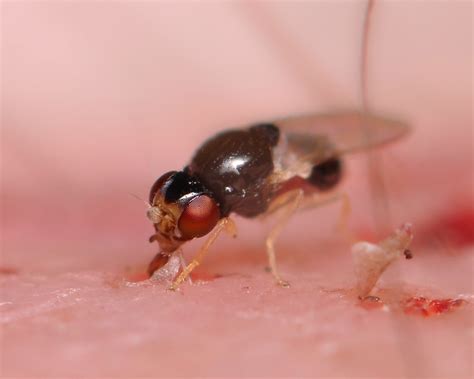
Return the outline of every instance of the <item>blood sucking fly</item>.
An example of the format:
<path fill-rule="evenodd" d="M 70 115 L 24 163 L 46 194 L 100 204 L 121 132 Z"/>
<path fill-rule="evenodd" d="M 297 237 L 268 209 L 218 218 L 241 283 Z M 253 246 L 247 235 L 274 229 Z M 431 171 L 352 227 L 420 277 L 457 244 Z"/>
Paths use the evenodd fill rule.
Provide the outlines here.
<path fill-rule="evenodd" d="M 316 206 L 345 198 L 337 189 L 343 173 L 343 156 L 348 153 L 367 150 L 393 141 L 403 136 L 409 128 L 405 123 L 368 113 L 356 111 L 342 111 L 329 114 L 317 114 L 287 118 L 268 123 L 260 123 L 245 127 L 226 130 L 210 138 L 199 147 L 188 165 L 180 171 L 171 171 L 161 176 L 151 187 L 149 198 L 150 206 L 147 215 L 154 225 L 155 233 L 150 238 L 150 242 L 157 241 L 161 250 L 150 263 L 148 271 L 150 275 L 165 265 L 169 259 L 185 242 L 208 235 L 207 240 L 193 259 L 181 272 L 172 284 L 171 289 L 176 289 L 200 263 L 219 234 L 224 230 L 233 231 L 234 227 L 230 217 L 234 214 L 248 218 L 261 218 L 278 212 L 279 218 L 266 239 L 266 249 L 270 269 L 275 280 L 280 286 L 289 286 L 278 274 L 274 245 L 285 224 L 296 210 Z"/>
<path fill-rule="evenodd" d="M 288 220 L 297 209 L 314 208 L 332 201 L 341 200 L 347 202 L 347 197 L 337 189 L 343 174 L 343 158 L 345 154 L 369 150 L 394 141 L 405 135 L 410 128 L 403 122 L 377 115 L 369 111 L 367 105 L 367 51 L 369 23 L 374 3 L 368 0 L 363 28 L 361 71 L 361 92 L 363 100 L 362 110 L 337 111 L 332 113 L 301 115 L 223 131 L 204 142 L 198 149 L 187 166 L 180 171 L 171 171 L 161 176 L 151 187 L 147 215 L 154 225 L 155 233 L 150 238 L 150 242 L 157 241 L 161 249 L 148 266 L 149 276 L 164 267 L 174 254 L 180 254 L 180 248 L 186 242 L 196 238 L 207 236 L 206 241 L 188 265 L 182 263 L 183 269 L 172 284 L 170 289 L 176 289 L 202 261 L 212 244 L 224 229 L 235 234 L 235 227 L 230 217 L 234 214 L 248 218 L 261 218 L 276 214 L 277 222 L 266 238 L 266 249 L 270 270 L 277 284 L 286 288 L 288 284 L 278 273 L 274 244 Z"/>

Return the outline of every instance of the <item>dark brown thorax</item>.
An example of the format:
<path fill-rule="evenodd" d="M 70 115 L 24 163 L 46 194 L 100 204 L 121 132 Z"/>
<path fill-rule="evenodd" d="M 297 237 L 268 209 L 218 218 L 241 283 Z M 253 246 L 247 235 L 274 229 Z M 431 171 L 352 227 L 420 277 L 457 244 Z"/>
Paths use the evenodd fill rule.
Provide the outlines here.
<path fill-rule="evenodd" d="M 279 129 L 274 124 L 261 124 L 245 129 L 231 130 L 221 133 L 210 139 L 199 148 L 186 169 L 191 175 L 195 176 L 208 188 L 212 189 L 214 195 L 219 201 L 222 216 L 226 216 L 233 212 L 246 217 L 254 217 L 262 213 L 267 209 L 273 189 L 268 184 L 267 178 L 273 173 L 273 148 L 278 142 L 280 135 Z"/>

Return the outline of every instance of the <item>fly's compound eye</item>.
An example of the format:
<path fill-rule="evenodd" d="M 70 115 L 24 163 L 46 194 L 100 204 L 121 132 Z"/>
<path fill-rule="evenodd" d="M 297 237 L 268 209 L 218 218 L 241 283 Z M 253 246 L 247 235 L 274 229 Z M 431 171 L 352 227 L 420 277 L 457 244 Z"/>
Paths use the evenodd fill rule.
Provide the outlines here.
<path fill-rule="evenodd" d="M 309 182 L 318 188 L 322 190 L 326 190 L 330 189 L 339 183 L 342 173 L 342 166 L 341 161 L 337 158 L 331 158 L 314 166 L 308 179 Z"/>
<path fill-rule="evenodd" d="M 188 203 L 186 204 L 178 222 L 178 227 L 184 238 L 190 238 L 188 239 L 204 236 L 212 230 L 220 218 L 220 212 L 217 204 L 214 199 L 206 195 L 199 195 L 194 198 Z"/>

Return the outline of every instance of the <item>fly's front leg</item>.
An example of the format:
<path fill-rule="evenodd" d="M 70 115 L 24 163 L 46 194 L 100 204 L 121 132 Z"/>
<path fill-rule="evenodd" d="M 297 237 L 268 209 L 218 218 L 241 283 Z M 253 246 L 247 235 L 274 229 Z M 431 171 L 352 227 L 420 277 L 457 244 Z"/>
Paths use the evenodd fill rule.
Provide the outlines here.
<path fill-rule="evenodd" d="M 210 247 L 215 241 L 221 232 L 224 230 L 233 236 L 237 235 L 236 234 L 236 228 L 234 222 L 229 218 L 224 218 L 219 221 L 210 234 L 207 240 L 193 259 L 183 270 L 180 274 L 175 280 L 172 284 L 169 289 L 172 290 L 176 290 L 186 279 L 195 268 L 201 264 L 208 251 Z"/>
<path fill-rule="evenodd" d="M 180 261 L 181 268 L 183 271 L 186 267 L 186 262 L 183 253 L 182 249 L 180 247 L 176 253 Z M 188 276 L 188 281 L 191 285 L 193 282 L 191 276 Z"/>

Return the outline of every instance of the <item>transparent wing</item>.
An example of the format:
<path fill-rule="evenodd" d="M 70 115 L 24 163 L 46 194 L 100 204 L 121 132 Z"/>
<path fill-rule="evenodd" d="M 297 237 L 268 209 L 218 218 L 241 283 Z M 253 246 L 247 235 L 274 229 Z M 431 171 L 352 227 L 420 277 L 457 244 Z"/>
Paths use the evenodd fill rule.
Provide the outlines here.
<path fill-rule="evenodd" d="M 352 111 L 350 112 L 344 112 L 328 114 L 313 114 L 282 119 L 275 122 L 288 136 L 294 135 L 303 137 L 307 139 L 319 138 L 323 136 L 329 140 L 335 147 L 338 154 L 343 154 L 365 150 L 381 146 L 394 141 L 405 135 L 410 129 L 407 123 L 371 114 Z"/>
<path fill-rule="evenodd" d="M 312 166 L 329 158 L 379 147 L 397 140 L 407 134 L 410 129 L 407 123 L 372 114 L 355 111 L 348 111 L 326 114 L 314 114 L 299 116 L 277 120 L 275 123 L 286 138 L 285 142 L 286 146 L 280 148 L 278 153 L 281 169 L 288 171 L 286 176 L 291 174 L 304 176 Z"/>

